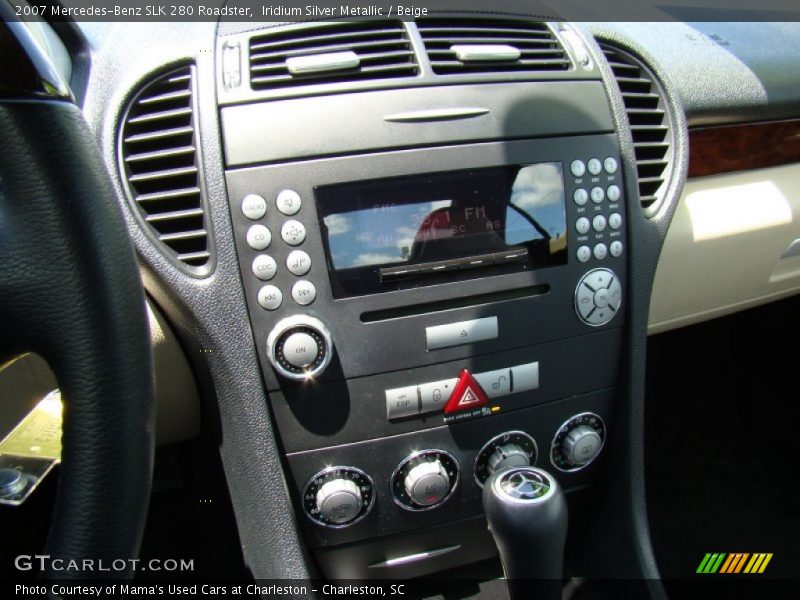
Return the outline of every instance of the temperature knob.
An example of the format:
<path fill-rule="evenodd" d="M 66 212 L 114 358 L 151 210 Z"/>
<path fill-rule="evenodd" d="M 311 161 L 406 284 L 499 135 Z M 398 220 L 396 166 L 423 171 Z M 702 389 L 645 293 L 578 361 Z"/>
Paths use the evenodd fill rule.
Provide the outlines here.
<path fill-rule="evenodd" d="M 268 335 L 267 344 L 268 358 L 277 372 L 287 378 L 295 380 L 306 380 L 314 377 L 323 372 L 330 362 L 333 349 L 333 345 L 329 329 L 318 319 L 304 315 L 297 315 L 280 320 Z"/>
<path fill-rule="evenodd" d="M 428 510 L 440 505 L 453 493 L 458 481 L 458 465 L 453 456 L 443 450 L 425 450 L 413 454 L 404 460 L 398 467 L 392 477 L 393 492 L 396 503 L 405 509 L 415 511 Z"/>
<path fill-rule="evenodd" d="M 534 438 L 522 431 L 510 431 L 496 436 L 486 443 L 478 454 L 475 463 L 475 481 L 481 488 L 488 477 L 495 472 L 506 468 L 528 466 L 535 464 L 538 453 L 538 448 Z"/>
<path fill-rule="evenodd" d="M 605 438 L 605 427 L 601 418 L 593 413 L 582 413 L 571 418 L 560 427 L 554 438 L 551 450 L 551 461 L 556 468 L 563 471 L 577 471 L 588 465 L 600 454 Z"/>
<path fill-rule="evenodd" d="M 343 527 L 351 525 L 365 517 L 371 509 L 375 497 L 373 481 L 363 472 L 351 467 L 332 467 L 317 474 L 307 483 L 303 493 L 303 504 L 306 514 L 317 523 L 330 527 Z"/>

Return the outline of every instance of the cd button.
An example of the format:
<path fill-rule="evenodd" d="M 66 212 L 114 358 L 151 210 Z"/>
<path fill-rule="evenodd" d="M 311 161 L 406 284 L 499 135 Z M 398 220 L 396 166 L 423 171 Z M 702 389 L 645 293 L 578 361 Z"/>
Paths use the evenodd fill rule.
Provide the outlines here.
<path fill-rule="evenodd" d="M 451 379 L 423 384 L 419 385 L 419 389 L 421 405 L 421 413 L 440 412 L 452 393 L 458 378 Z"/>
<path fill-rule="evenodd" d="M 246 236 L 247 243 L 252 249 L 260 251 L 268 248 L 271 243 L 272 238 L 270 230 L 266 227 L 259 224 L 254 224 L 248 230 Z"/>

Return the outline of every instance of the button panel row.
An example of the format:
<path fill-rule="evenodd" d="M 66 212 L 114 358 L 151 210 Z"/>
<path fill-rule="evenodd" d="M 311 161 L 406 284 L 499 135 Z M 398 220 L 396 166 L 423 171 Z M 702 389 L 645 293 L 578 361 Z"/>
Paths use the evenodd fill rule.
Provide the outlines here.
<path fill-rule="evenodd" d="M 440 412 L 449 399 L 457 382 L 456 378 L 385 390 L 387 420 L 395 420 L 425 414 Z M 489 398 L 493 399 L 517 393 L 538 389 L 539 385 L 539 362 L 535 362 L 473 375 Z"/>
<path fill-rule="evenodd" d="M 247 228 L 246 241 L 248 246 L 258 252 L 268 249 L 272 243 L 273 237 L 271 230 L 265 224 L 257 223 Z M 278 265 L 275 259 L 268 254 L 257 254 L 251 263 L 251 271 L 260 281 L 271 281 L 278 273 Z M 307 232 L 304 224 L 293 218 L 281 223 L 280 236 L 284 243 L 294 247 L 299 246 L 306 240 Z M 251 221 L 256 221 L 265 217 L 268 210 L 268 202 L 259 194 L 247 194 L 242 201 L 241 209 L 244 216 Z M 285 268 L 295 276 L 302 277 L 310 271 L 313 261 L 305 250 L 295 249 L 288 254 L 285 261 Z M 279 213 L 286 216 L 296 215 L 301 210 L 302 200 L 298 193 L 293 190 L 286 189 L 278 193 L 275 200 L 275 205 Z M 258 290 L 257 298 L 259 305 L 270 311 L 277 310 L 283 302 L 283 292 L 275 285 L 264 285 Z M 299 280 L 292 285 L 291 296 L 297 304 L 304 306 L 312 303 L 316 297 L 316 287 L 308 280 Z"/>

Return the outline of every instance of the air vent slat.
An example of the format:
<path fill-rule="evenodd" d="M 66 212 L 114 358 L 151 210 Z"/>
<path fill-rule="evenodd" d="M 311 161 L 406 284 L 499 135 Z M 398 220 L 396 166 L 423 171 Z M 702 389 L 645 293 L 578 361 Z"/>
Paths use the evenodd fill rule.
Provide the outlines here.
<path fill-rule="evenodd" d="M 458 18 L 452 19 L 436 18 L 418 21 L 418 27 L 434 73 L 441 75 L 488 73 L 531 73 L 561 70 L 568 70 L 571 66 L 568 56 L 555 35 L 546 24 L 519 20 Z M 483 45 L 481 44 L 510 46 L 520 51 L 520 57 L 515 60 L 460 60 L 450 48 L 455 45 Z"/>
<path fill-rule="evenodd" d="M 144 86 L 131 101 L 120 130 L 120 165 L 129 195 L 147 231 L 163 250 L 185 270 L 195 275 L 205 275 L 211 255 L 209 248 L 210 240 L 206 225 L 206 211 L 203 187 L 201 183 L 195 129 L 193 67 L 184 67 L 159 77 Z"/>
<path fill-rule="evenodd" d="M 600 41 L 600 46 L 614 74 L 624 102 L 632 136 L 637 168 L 640 204 L 645 210 L 659 202 L 666 187 L 666 177 L 671 167 L 672 157 L 673 134 L 664 100 L 664 93 L 656 79 L 642 61 L 625 51 Z"/>
<path fill-rule="evenodd" d="M 327 23 L 321 26 L 283 29 L 258 34 L 250 39 L 250 86 L 256 90 L 262 90 L 305 85 L 417 76 L 418 72 L 416 58 L 402 22 L 396 21 L 358 23 L 348 22 Z M 352 51 L 358 58 L 358 63 L 347 67 L 333 66 L 328 70 L 322 69 L 307 73 L 290 73 L 286 61 L 290 58 L 331 54 Z"/>

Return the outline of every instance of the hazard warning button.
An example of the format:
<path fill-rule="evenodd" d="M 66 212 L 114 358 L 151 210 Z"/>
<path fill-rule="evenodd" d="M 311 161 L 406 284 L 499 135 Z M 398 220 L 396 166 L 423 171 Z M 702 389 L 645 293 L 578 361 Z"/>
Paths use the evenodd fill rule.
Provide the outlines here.
<path fill-rule="evenodd" d="M 482 388 L 472 375 L 467 369 L 463 369 L 460 373 L 453 391 L 443 409 L 443 413 L 446 415 L 466 410 L 474 409 L 488 404 L 489 400 Z"/>

